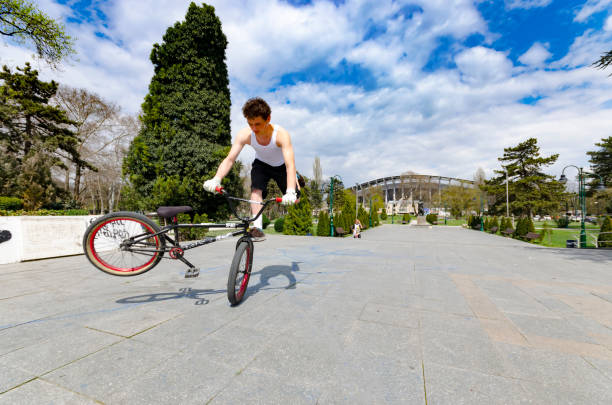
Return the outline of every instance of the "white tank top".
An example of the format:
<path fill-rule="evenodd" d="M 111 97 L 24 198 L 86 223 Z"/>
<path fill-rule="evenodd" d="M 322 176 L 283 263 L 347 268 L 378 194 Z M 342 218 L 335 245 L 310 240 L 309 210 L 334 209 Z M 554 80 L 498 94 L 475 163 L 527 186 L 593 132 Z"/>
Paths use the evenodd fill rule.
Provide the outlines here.
<path fill-rule="evenodd" d="M 284 157 L 282 153 L 282 149 L 276 145 L 276 140 L 277 130 L 275 126 L 270 142 L 266 145 L 262 145 L 258 143 L 254 132 L 251 132 L 251 137 L 250 144 L 256 152 L 255 158 L 271 166 L 280 166 L 284 164 Z"/>

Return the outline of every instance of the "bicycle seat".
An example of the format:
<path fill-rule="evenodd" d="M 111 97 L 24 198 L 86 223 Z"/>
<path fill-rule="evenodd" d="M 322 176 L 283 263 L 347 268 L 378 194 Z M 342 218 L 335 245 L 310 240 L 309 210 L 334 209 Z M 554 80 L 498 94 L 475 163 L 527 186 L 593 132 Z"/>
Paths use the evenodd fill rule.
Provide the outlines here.
<path fill-rule="evenodd" d="M 193 210 L 192 207 L 188 206 L 165 206 L 161 207 L 158 207 L 157 212 L 157 214 L 161 217 L 166 218 L 170 218 L 175 216 L 180 213 L 184 213 L 189 212 Z"/>

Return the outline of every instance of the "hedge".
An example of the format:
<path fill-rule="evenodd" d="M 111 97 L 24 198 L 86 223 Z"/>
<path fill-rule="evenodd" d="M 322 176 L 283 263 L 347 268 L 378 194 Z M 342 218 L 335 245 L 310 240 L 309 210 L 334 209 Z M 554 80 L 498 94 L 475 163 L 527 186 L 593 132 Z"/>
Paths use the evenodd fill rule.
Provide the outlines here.
<path fill-rule="evenodd" d="M 19 210 L 23 208 L 23 201 L 20 199 L 16 197 L 8 197 L 0 196 L 0 210 Z"/>
<path fill-rule="evenodd" d="M 88 210 L 82 209 L 57 210 L 53 210 L 43 209 L 35 211 L 17 210 L 8 210 L 0 209 L 0 216 L 82 216 L 90 214 Z"/>

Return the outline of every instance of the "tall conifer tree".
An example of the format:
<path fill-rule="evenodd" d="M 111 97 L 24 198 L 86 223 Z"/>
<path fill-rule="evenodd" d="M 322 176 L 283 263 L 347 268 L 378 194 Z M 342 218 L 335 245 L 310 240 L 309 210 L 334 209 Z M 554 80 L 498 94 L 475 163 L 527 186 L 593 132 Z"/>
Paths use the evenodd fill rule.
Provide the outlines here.
<path fill-rule="evenodd" d="M 538 211 L 551 212 L 556 210 L 562 198 L 564 186 L 554 178 L 554 176 L 543 173 L 543 168 L 552 164 L 558 159 L 558 153 L 547 157 L 540 156 L 540 149 L 537 145 L 537 138 L 530 138 L 514 147 L 504 148 L 504 155 L 498 159 L 508 171 L 509 181 L 509 191 L 510 211 L 515 213 L 531 217 Z M 489 207 L 489 211 L 495 213 L 505 212 L 506 202 L 506 190 L 505 186 L 506 176 L 504 170 L 494 170 L 499 175 L 486 181 L 481 188 L 496 199 Z"/>
<path fill-rule="evenodd" d="M 218 166 L 229 150 L 231 142 L 230 125 L 230 99 L 229 82 L 225 56 L 227 41 L 213 7 L 207 5 L 197 6 L 191 2 L 184 20 L 167 29 L 161 44 L 154 44 L 150 58 L 154 66 L 154 73 L 143 105 L 142 130 L 133 142 L 124 163 L 124 172 L 130 179 L 133 208 L 151 209 L 156 205 L 191 205 L 199 213 L 205 212 L 212 218 L 224 217 L 228 212 L 227 206 L 220 197 L 204 192 L 202 185 L 203 181 L 213 176 Z M 239 176 L 240 166 L 238 162 L 223 182 L 223 186 L 233 195 L 242 195 Z"/>
<path fill-rule="evenodd" d="M 73 130 L 73 123 L 61 109 L 48 103 L 55 94 L 59 85 L 53 81 L 45 82 L 38 80 L 38 72 L 27 63 L 24 68 L 18 68 L 14 73 L 5 65 L 0 73 L 0 153 L 3 157 L 0 167 L 0 194 L 23 197 L 26 209 L 37 209 L 46 204 L 55 203 L 60 189 L 52 183 L 51 167 L 64 166 L 60 158 L 76 162 L 83 167 L 94 168 L 82 159 L 77 149 L 78 139 Z"/>

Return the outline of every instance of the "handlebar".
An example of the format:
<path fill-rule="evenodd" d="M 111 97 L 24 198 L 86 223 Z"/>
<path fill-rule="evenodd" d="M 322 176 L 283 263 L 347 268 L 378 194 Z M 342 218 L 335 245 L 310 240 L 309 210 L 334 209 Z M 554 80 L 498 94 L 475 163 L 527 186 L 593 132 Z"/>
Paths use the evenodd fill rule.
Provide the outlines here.
<path fill-rule="evenodd" d="M 276 197 L 269 199 L 265 201 L 257 201 L 244 199 L 236 197 L 229 196 L 223 187 L 217 186 L 215 189 L 216 192 L 225 197 L 231 210 L 235 216 L 243 221 L 247 222 L 251 222 L 256 220 L 262 213 L 266 206 L 273 202 L 282 203 L 282 197 Z M 254 218 L 246 217 L 241 217 L 236 211 L 232 200 L 240 201 L 245 202 L 252 203 L 261 204 L 262 206 L 260 210 Z M 300 201 L 298 200 L 300 199 L 296 200 L 296 204 Z"/>

